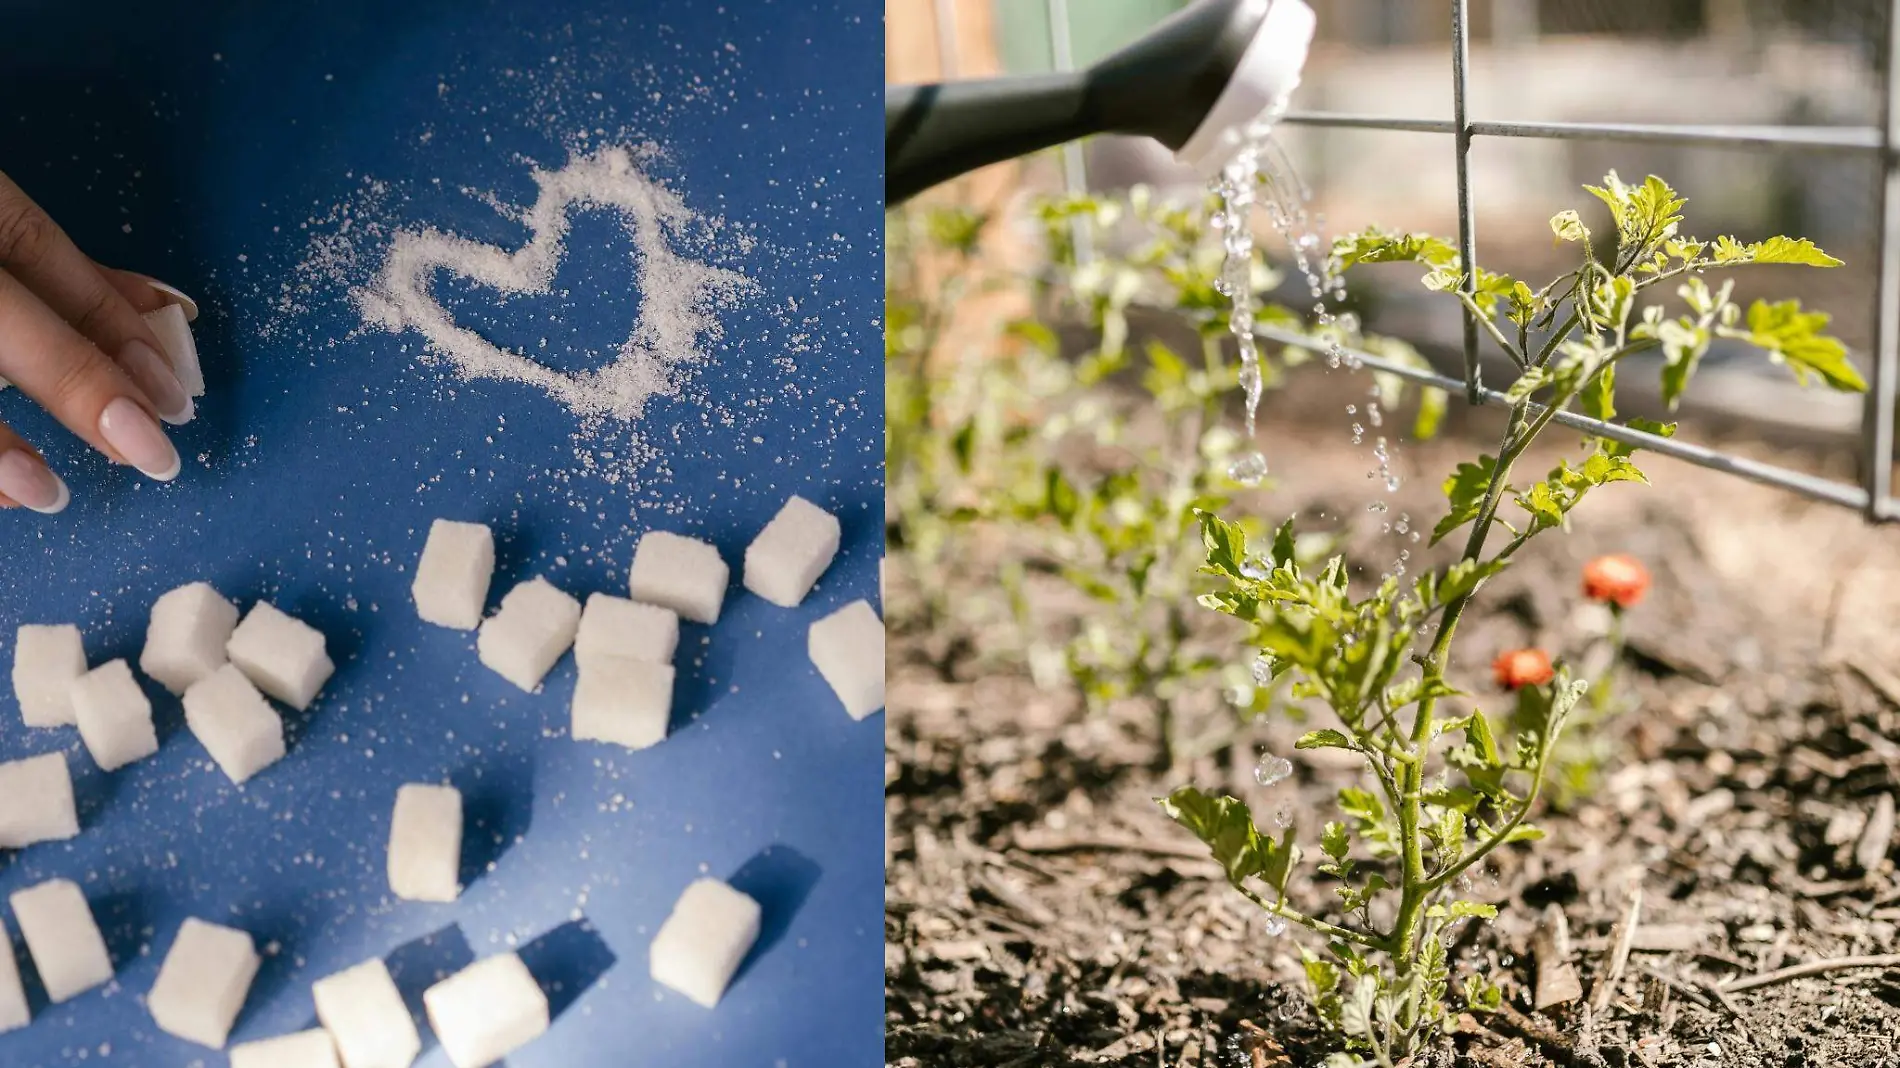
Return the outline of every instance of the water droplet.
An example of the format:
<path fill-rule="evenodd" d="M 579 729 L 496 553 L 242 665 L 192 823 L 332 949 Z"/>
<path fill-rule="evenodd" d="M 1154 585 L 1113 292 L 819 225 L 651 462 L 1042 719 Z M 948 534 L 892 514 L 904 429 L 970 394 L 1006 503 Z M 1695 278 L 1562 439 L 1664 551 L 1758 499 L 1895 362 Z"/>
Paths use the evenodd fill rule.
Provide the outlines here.
<path fill-rule="evenodd" d="M 1270 787 L 1290 776 L 1293 770 L 1291 762 L 1285 758 L 1269 754 L 1261 757 L 1254 770 L 1254 778 L 1261 787 Z"/>
<path fill-rule="evenodd" d="M 1270 570 L 1265 561 L 1258 557 L 1249 557 L 1241 563 L 1240 570 L 1243 577 L 1254 580 L 1263 580 L 1270 575 Z"/>
<path fill-rule="evenodd" d="M 1264 925 L 1266 934 L 1270 937 L 1276 937 L 1285 932 L 1286 922 L 1282 917 L 1275 915 L 1267 915 Z"/>
<path fill-rule="evenodd" d="M 1259 484 L 1268 473 L 1268 464 L 1262 452 L 1254 451 L 1241 456 L 1230 465 L 1228 474 L 1233 481 L 1250 486 Z"/>
<path fill-rule="evenodd" d="M 1258 654 L 1251 664 L 1251 674 L 1256 685 L 1266 685 L 1272 678 L 1274 665 L 1274 661 L 1265 654 Z"/>
<path fill-rule="evenodd" d="M 1276 827 L 1285 828 L 1291 825 L 1293 821 L 1293 814 L 1290 806 L 1282 804 L 1274 811 L 1273 822 Z"/>

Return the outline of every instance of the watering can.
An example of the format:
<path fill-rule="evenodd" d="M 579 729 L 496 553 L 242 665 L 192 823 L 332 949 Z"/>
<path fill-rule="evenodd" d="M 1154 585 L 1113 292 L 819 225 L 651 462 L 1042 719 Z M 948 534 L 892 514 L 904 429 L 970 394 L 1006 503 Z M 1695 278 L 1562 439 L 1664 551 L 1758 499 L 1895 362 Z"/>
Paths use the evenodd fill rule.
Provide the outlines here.
<path fill-rule="evenodd" d="M 893 206 L 927 188 L 980 167 L 1094 134 L 1113 133 L 1149 136 L 1174 151 L 1176 160 L 1211 179 L 1241 146 L 1248 123 L 1288 96 L 1298 84 L 1317 19 L 1305 0 L 1196 0 L 1135 42 L 1083 71 L 886 88 L 886 198 Z"/>

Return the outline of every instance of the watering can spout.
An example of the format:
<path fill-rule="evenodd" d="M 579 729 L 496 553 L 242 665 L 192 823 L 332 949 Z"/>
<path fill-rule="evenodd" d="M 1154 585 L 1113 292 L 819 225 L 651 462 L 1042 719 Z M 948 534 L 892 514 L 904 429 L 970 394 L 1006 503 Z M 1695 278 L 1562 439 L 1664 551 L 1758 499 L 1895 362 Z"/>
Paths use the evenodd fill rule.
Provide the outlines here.
<path fill-rule="evenodd" d="M 1093 134 L 1118 133 L 1151 137 L 1175 152 L 1177 160 L 1211 178 L 1241 144 L 1243 131 L 1254 118 L 1289 96 L 1298 83 L 1317 20 L 1304 0 L 1197 0 L 1132 44 L 1084 71 L 886 88 L 886 196 L 893 205 L 926 188 L 980 167 Z"/>

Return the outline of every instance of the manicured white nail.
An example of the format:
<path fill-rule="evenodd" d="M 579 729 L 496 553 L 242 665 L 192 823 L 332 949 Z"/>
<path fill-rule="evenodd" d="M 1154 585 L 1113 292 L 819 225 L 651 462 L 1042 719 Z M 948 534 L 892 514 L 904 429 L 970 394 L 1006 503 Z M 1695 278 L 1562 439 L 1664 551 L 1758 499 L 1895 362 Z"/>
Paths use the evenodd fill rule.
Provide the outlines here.
<path fill-rule="evenodd" d="M 26 450 L 15 448 L 0 455 L 0 492 L 30 510 L 48 515 L 60 513 L 69 505 L 71 498 L 68 486 L 38 458 Z"/>
<path fill-rule="evenodd" d="M 191 421 L 195 412 L 192 400 L 167 360 L 148 344 L 135 339 L 124 346 L 119 355 L 119 363 L 152 402 L 163 420 L 172 425 L 182 425 Z"/>
<path fill-rule="evenodd" d="M 198 306 L 193 298 L 175 287 L 151 277 L 142 274 L 138 276 L 154 289 L 169 297 L 184 310 L 187 321 L 195 321 L 199 312 Z"/>
<path fill-rule="evenodd" d="M 109 445 L 143 473 L 157 481 L 168 482 L 177 477 L 182 469 L 182 459 L 158 423 L 141 407 L 129 398 L 120 397 L 108 404 L 101 415 L 99 423 L 101 435 Z"/>

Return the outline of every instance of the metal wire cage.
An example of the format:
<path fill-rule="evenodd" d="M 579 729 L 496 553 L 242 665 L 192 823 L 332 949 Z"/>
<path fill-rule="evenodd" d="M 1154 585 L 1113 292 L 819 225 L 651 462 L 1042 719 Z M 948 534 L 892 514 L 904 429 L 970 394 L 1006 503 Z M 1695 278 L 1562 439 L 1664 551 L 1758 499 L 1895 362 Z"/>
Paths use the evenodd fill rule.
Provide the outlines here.
<path fill-rule="evenodd" d="M 1784 489 L 1814 500 L 1855 509 L 1872 522 L 1900 522 L 1900 498 L 1893 493 L 1896 398 L 1900 385 L 1900 94 L 1900 0 L 1876 0 L 1867 6 L 1883 8 L 1878 124 L 1836 126 L 1654 124 L 1476 121 L 1469 117 L 1471 0 L 1450 0 L 1453 116 L 1450 120 L 1293 111 L 1281 121 L 1308 126 L 1452 135 L 1454 148 L 1459 250 L 1463 263 L 1474 263 L 1477 249 L 1469 156 L 1476 137 L 1623 141 L 1726 148 L 1782 148 L 1877 157 L 1881 169 L 1875 205 L 1876 303 L 1868 381 L 1858 448 L 1861 479 L 1857 485 L 1563 411 L 1552 417 L 1558 423 L 1707 468 Z M 1504 394 L 1484 386 L 1479 369 L 1479 325 L 1468 311 L 1464 314 L 1462 380 L 1389 361 L 1371 353 L 1357 352 L 1361 366 L 1462 395 L 1472 406 L 1504 401 Z M 1066 0 L 1045 0 L 1053 65 L 1061 71 L 1073 68 Z M 935 0 L 946 75 L 954 70 L 954 19 L 947 15 L 952 0 Z M 1062 156 L 1064 183 L 1073 192 L 1086 186 L 1081 153 L 1071 144 Z M 1258 335 L 1280 343 L 1317 349 L 1323 344 L 1291 331 L 1261 325 Z M 1086 248 L 1087 233 L 1078 233 L 1078 253 Z"/>

